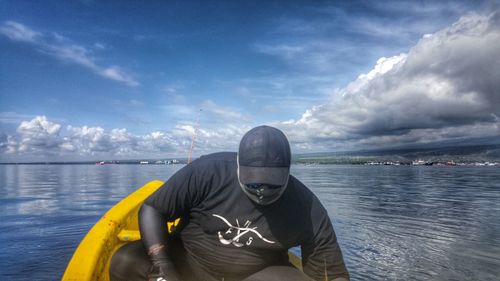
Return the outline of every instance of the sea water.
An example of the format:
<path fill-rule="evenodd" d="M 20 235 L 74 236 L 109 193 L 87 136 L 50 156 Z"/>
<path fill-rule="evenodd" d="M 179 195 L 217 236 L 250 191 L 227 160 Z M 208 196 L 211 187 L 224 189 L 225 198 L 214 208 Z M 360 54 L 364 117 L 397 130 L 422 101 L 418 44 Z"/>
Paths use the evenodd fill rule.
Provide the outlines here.
<path fill-rule="evenodd" d="M 494 167 L 315 165 L 314 166 L 294 165 L 291 172 L 304 183 L 316 194 L 330 214 L 352 280 L 500 280 L 500 167 Z M 0 280 L 59 280 L 78 243 L 97 220 L 113 205 L 140 186 L 154 179 L 166 180 L 183 165 L 0 165 Z"/>

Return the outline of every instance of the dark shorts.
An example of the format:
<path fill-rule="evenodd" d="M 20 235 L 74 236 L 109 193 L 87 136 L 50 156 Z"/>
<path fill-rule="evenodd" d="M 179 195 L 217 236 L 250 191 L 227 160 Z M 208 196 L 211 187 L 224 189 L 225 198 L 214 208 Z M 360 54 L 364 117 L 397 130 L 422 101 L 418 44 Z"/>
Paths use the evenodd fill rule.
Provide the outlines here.
<path fill-rule="evenodd" d="M 112 259 L 109 272 L 111 281 L 121 281 L 126 280 L 131 281 L 142 280 L 146 280 L 152 265 L 144 249 L 141 241 L 136 241 L 125 245 L 116 252 Z M 270 266 L 249 276 L 236 279 L 231 279 L 225 278 L 224 281 L 262 281 L 266 280 L 289 281 L 303 281 L 309 279 L 300 271 L 292 266 L 283 266 Z M 194 263 L 189 261 L 182 253 L 173 258 L 173 261 L 177 270 L 180 274 L 183 281 L 220 281 L 219 279 L 212 276 Z M 184 251 L 176 251 L 176 253 L 181 253 Z"/>

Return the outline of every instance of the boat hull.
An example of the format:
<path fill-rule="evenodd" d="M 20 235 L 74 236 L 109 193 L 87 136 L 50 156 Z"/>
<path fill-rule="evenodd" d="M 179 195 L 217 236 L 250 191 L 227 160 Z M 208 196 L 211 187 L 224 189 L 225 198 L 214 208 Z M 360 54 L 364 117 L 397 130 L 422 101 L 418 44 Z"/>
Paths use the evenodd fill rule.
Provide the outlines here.
<path fill-rule="evenodd" d="M 148 183 L 132 193 L 114 206 L 93 226 L 81 242 L 75 251 L 70 261 L 62 278 L 63 281 L 78 280 L 84 281 L 88 280 L 109 281 L 109 267 L 112 256 L 120 247 L 127 243 L 141 239 L 138 224 L 138 211 L 144 200 L 155 191 L 163 185 L 162 181 L 155 180 Z M 289 251 L 289 258 L 292 264 L 301 270 L 301 259 Z M 178 221 L 168 223 L 169 230 L 179 222 Z"/>

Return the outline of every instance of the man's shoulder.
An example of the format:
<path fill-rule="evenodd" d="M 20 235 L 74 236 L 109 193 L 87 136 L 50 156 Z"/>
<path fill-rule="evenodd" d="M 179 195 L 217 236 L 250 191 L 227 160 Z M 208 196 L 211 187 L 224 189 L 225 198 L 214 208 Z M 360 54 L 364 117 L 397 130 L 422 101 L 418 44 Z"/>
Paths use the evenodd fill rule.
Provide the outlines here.
<path fill-rule="evenodd" d="M 293 185 L 293 188 L 301 192 L 305 192 L 309 193 L 311 192 L 308 187 L 304 184 L 298 179 L 294 176 L 290 174 L 289 179 L 289 185 L 290 183 L 292 187 Z"/>
<path fill-rule="evenodd" d="M 219 152 L 215 153 L 204 155 L 194 161 L 190 164 L 191 168 L 197 173 L 201 173 L 203 174 L 210 173 L 213 171 L 228 170 L 226 171 L 235 170 L 236 173 L 236 168 L 237 154 L 234 152 Z"/>
<path fill-rule="evenodd" d="M 300 202 L 307 204 L 309 204 L 313 201 L 318 201 L 319 203 L 319 200 L 309 187 L 308 187 L 298 179 L 294 176 L 290 175 L 288 188 L 290 188 L 289 196 Z"/>

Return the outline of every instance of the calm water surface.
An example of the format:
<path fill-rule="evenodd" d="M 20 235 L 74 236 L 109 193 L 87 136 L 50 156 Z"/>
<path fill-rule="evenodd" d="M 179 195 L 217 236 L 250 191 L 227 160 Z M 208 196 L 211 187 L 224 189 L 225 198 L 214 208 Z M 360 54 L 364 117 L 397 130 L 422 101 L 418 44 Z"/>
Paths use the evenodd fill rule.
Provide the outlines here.
<path fill-rule="evenodd" d="M 434 167 L 398 166 L 359 166 L 321 165 L 317 166 L 292 166 L 292 173 L 312 189 L 320 199 L 330 214 L 349 269 L 353 280 L 500 280 L 500 167 Z M 183 166 L 177 165 L 110 165 L 104 166 L 76 165 L 0 165 L 0 280 L 60 280 L 73 251 L 85 234 L 107 209 L 138 187 L 153 179 L 165 180 Z"/>

